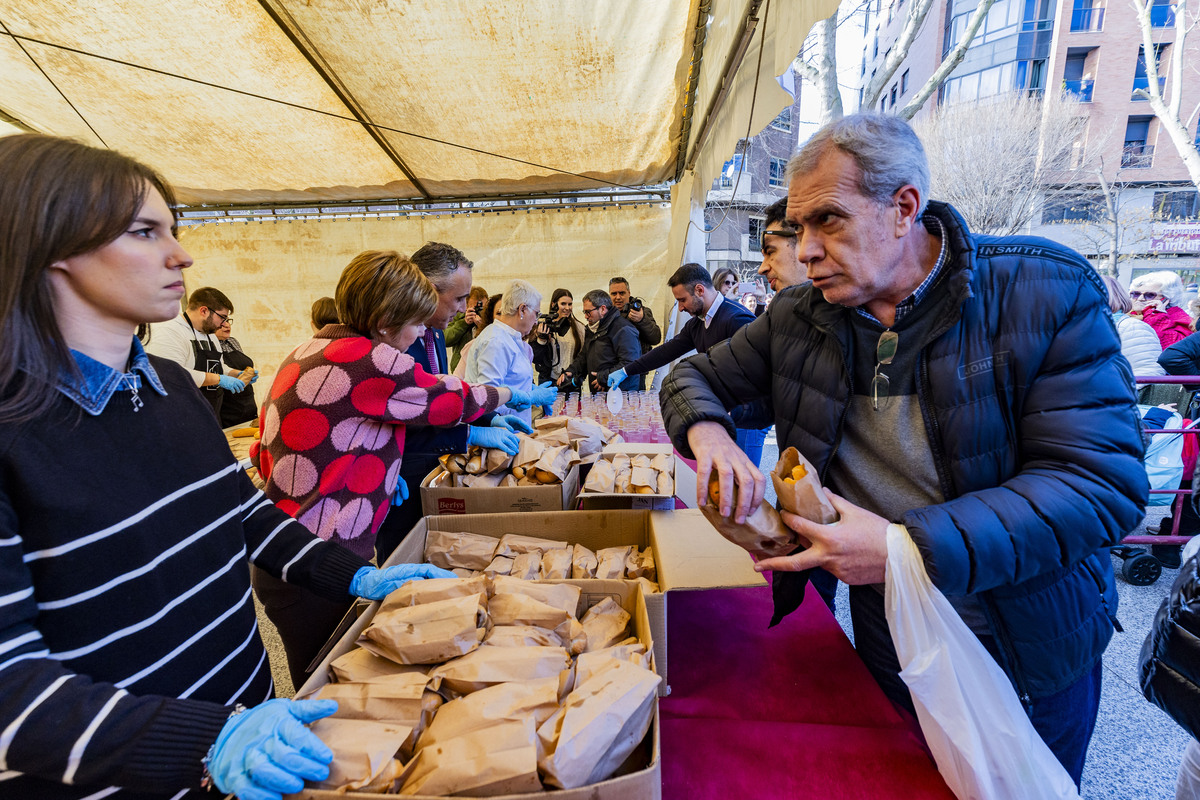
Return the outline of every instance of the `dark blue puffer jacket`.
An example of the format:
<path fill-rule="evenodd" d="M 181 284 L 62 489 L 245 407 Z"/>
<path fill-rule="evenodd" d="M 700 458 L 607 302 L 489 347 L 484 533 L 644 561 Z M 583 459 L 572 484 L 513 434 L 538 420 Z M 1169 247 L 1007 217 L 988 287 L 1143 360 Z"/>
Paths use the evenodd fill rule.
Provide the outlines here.
<path fill-rule="evenodd" d="M 1037 237 L 974 237 L 950 206 L 931 202 L 928 211 L 944 223 L 949 239 L 946 283 L 957 303 L 919 359 L 918 395 L 946 503 L 909 510 L 901 518 L 922 554 L 931 579 L 946 595 L 978 594 L 1002 654 L 1002 664 L 1024 702 L 1063 690 L 1095 665 L 1112 635 L 1117 603 L 1108 548 L 1141 521 L 1148 491 L 1132 378 L 1097 273 L 1075 252 Z M 847 308 L 827 303 L 819 292 L 806 285 L 781 291 L 764 314 L 723 343 L 678 365 L 661 387 L 664 419 L 678 449 L 689 454 L 685 430 L 698 421 L 726 422 L 725 410 L 766 396 L 775 410 L 779 447 L 796 446 L 825 475 L 837 449 L 850 394 L 848 363 L 853 363 Z"/>

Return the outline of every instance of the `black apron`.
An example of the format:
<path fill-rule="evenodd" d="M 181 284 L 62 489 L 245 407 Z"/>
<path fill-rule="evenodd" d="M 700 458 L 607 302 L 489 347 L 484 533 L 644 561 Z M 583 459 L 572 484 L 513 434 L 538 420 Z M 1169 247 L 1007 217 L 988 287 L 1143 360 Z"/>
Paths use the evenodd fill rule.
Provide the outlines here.
<path fill-rule="evenodd" d="M 207 335 L 197 332 L 185 313 L 183 317 L 192 330 L 193 336 L 192 346 L 194 357 L 194 364 L 193 369 L 200 372 L 215 374 L 219 376 L 225 374 L 222 362 L 222 354 L 219 347 L 213 345 L 211 338 Z M 225 391 L 217 384 L 199 387 L 204 397 L 211 405 L 218 420 L 220 420 L 222 402 Z"/>

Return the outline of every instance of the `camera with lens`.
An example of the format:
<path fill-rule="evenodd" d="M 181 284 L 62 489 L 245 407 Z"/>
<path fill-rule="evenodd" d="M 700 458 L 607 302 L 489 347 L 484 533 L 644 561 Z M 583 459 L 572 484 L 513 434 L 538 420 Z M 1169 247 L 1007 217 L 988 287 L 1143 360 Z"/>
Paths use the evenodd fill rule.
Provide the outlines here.
<path fill-rule="evenodd" d="M 643 300 L 640 298 L 634 297 L 629 300 L 628 305 L 628 310 L 633 311 L 641 311 L 643 308 Z"/>
<path fill-rule="evenodd" d="M 473 308 L 475 315 L 482 317 L 484 310 L 485 301 L 481 300 L 477 301 Z"/>

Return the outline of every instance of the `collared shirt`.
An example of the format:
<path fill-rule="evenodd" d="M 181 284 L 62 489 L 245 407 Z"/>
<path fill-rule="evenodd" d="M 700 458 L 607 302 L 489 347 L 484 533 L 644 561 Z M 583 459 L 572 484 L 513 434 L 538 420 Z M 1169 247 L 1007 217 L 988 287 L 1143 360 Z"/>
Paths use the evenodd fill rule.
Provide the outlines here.
<path fill-rule="evenodd" d="M 166 396 L 167 392 L 149 361 L 141 342 L 134 336 L 130 371 L 122 373 L 74 349 L 70 351 L 78 366 L 82 379 L 66 370 L 60 373 L 56 388 L 78 405 L 89 415 L 96 416 L 102 412 L 113 395 L 119 391 L 131 391 L 136 408 L 141 402 L 137 395 L 142 385 L 143 376 L 158 395 Z"/>
<path fill-rule="evenodd" d="M 940 235 L 941 245 L 939 254 L 934 266 L 930 273 L 914 291 L 913 293 L 898 304 L 895 309 L 895 322 L 899 322 L 903 316 L 912 311 L 936 282 L 942 271 L 945 261 L 947 249 L 947 234 L 943 223 L 937 217 L 930 215 L 925 215 L 922 220 L 928 229 L 932 227 L 928 221 L 932 220 L 936 225 Z M 858 313 L 882 326 L 882 323 L 863 307 L 859 306 L 855 308 Z"/>
<path fill-rule="evenodd" d="M 503 322 L 497 319 L 475 338 L 466 356 L 465 380 L 469 383 L 477 383 L 514 388 L 528 392 L 533 386 L 532 349 L 523 339 L 519 332 Z M 522 412 L 514 411 L 502 405 L 497 411 L 504 414 L 516 414 L 527 422 L 531 422 L 532 411 L 528 409 Z"/>
<path fill-rule="evenodd" d="M 719 290 L 716 294 L 716 298 L 704 316 L 703 322 L 705 329 L 708 329 L 718 309 L 723 301 L 723 297 Z"/>

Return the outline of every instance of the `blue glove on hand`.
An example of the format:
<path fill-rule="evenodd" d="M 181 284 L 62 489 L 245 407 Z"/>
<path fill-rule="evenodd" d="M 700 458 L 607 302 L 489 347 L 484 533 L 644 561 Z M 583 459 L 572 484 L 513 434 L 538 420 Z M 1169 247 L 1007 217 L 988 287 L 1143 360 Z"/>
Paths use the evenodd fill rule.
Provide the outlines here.
<path fill-rule="evenodd" d="M 244 390 L 248 386 L 239 379 L 229 375 L 219 375 L 219 385 L 221 388 L 234 393 L 238 393 Z"/>
<path fill-rule="evenodd" d="M 302 791 L 305 780 L 322 780 L 328 777 L 333 752 L 304 725 L 336 713 L 337 703 L 332 700 L 295 701 L 284 699 L 273 699 L 233 716 L 226 722 L 209 754 L 206 766 L 214 784 L 222 793 L 232 793 L 242 800 L 281 800 L 281 795 Z"/>
<path fill-rule="evenodd" d="M 491 427 L 507 430 L 514 433 L 519 431 L 531 435 L 535 432 L 533 428 L 517 415 L 496 415 L 489 423 Z"/>
<path fill-rule="evenodd" d="M 401 564 L 381 569 L 370 567 L 363 567 L 356 572 L 350 584 L 350 594 L 371 600 L 381 600 L 389 594 L 410 581 L 428 578 L 457 578 L 453 572 L 428 564 Z"/>
<path fill-rule="evenodd" d="M 467 439 L 467 444 L 488 448 L 496 448 L 501 449 L 509 455 L 515 455 L 519 449 L 519 440 L 516 434 L 506 428 L 470 426 Z"/>
<path fill-rule="evenodd" d="M 609 374 L 607 381 L 607 388 L 612 389 L 622 382 L 628 377 L 625 369 L 621 368 Z"/>
<path fill-rule="evenodd" d="M 505 405 L 517 411 L 522 411 L 534 405 L 549 406 L 553 404 L 557 398 L 558 391 L 553 382 L 546 382 L 530 391 L 526 391 L 510 388 L 512 396 Z"/>
<path fill-rule="evenodd" d="M 401 506 L 409 497 L 409 490 L 403 477 L 398 476 L 394 494 L 392 498 L 391 505 L 396 506 Z"/>

